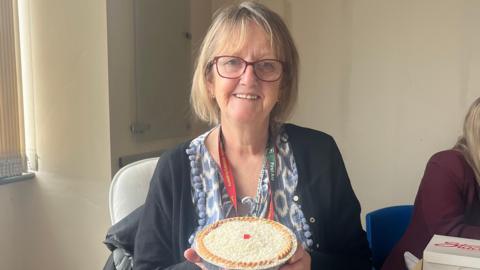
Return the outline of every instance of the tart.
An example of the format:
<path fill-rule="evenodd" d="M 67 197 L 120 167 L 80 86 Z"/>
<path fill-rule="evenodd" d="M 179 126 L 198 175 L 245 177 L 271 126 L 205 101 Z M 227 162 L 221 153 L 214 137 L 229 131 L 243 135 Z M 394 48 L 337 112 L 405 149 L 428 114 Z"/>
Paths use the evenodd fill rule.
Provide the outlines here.
<path fill-rule="evenodd" d="M 297 247 L 297 241 L 295 235 L 286 227 L 278 222 L 266 219 L 254 217 L 235 217 L 218 221 L 207 226 L 196 235 L 195 242 L 195 249 L 198 255 L 206 262 L 215 266 L 230 269 L 269 269 L 280 265 L 286 262 L 294 253 Z"/>

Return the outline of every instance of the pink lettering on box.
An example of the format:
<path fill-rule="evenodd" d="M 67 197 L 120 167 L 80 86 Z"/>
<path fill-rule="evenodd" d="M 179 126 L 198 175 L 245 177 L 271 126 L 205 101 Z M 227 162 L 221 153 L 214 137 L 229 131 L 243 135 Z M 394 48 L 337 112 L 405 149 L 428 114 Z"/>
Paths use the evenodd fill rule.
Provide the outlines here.
<path fill-rule="evenodd" d="M 478 245 L 471 245 L 455 242 L 450 242 L 446 241 L 446 242 L 434 244 L 436 246 L 444 247 L 449 248 L 456 248 L 464 250 L 475 251 L 476 251 L 480 252 L 480 246 Z"/>

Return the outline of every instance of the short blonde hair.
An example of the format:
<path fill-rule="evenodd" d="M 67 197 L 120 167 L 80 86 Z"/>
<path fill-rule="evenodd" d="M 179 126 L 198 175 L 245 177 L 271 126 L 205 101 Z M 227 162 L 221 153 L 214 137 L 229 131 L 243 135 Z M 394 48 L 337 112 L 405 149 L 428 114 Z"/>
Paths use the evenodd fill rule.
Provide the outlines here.
<path fill-rule="evenodd" d="M 270 114 L 270 125 L 277 123 L 283 123 L 289 116 L 296 102 L 298 91 L 298 73 L 299 57 L 292 38 L 287 27 L 279 15 L 259 3 L 248 1 L 219 10 L 215 13 L 213 21 L 201 45 L 193 77 L 190 100 L 193 109 L 198 118 L 213 125 L 218 124 L 220 120 L 220 112 L 215 100 L 210 95 L 207 85 L 208 78 L 212 69 L 212 60 L 219 53 L 228 49 L 239 49 L 247 42 L 248 28 L 249 23 L 255 23 L 263 29 L 277 58 L 284 63 L 284 70 L 281 78 L 279 100 Z"/>
<path fill-rule="evenodd" d="M 461 151 L 462 151 L 467 161 L 470 165 L 474 171 L 477 182 L 480 184 L 480 98 L 477 98 L 473 103 L 469 109 L 464 121 L 463 134 L 459 139 L 455 147 Z"/>

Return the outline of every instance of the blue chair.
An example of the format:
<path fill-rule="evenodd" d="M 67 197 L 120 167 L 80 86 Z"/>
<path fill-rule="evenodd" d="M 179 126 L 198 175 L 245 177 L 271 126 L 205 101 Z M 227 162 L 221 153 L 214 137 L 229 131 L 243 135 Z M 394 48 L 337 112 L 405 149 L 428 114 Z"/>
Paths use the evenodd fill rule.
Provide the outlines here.
<path fill-rule="evenodd" d="M 366 215 L 366 223 L 367 237 L 372 254 L 372 258 L 374 269 L 380 270 L 386 258 L 390 253 L 393 248 L 403 235 L 410 222 L 413 210 L 413 205 L 401 205 L 399 206 L 393 206 L 380 209 L 371 212 Z"/>

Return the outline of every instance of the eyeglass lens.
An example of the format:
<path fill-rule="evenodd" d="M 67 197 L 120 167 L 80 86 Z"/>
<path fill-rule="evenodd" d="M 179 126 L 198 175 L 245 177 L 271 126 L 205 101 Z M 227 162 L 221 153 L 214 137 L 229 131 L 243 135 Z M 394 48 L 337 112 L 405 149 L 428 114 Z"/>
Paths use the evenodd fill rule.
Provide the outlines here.
<path fill-rule="evenodd" d="M 282 64 L 280 61 L 273 59 L 263 59 L 258 61 L 252 62 L 248 62 L 243 59 L 239 57 L 229 56 L 221 56 L 216 58 L 215 62 L 217 67 L 217 71 L 221 77 L 233 79 L 236 79 L 243 75 L 248 65 L 253 65 L 255 75 L 261 80 L 270 82 L 278 80 L 281 76 L 282 72 Z"/>

